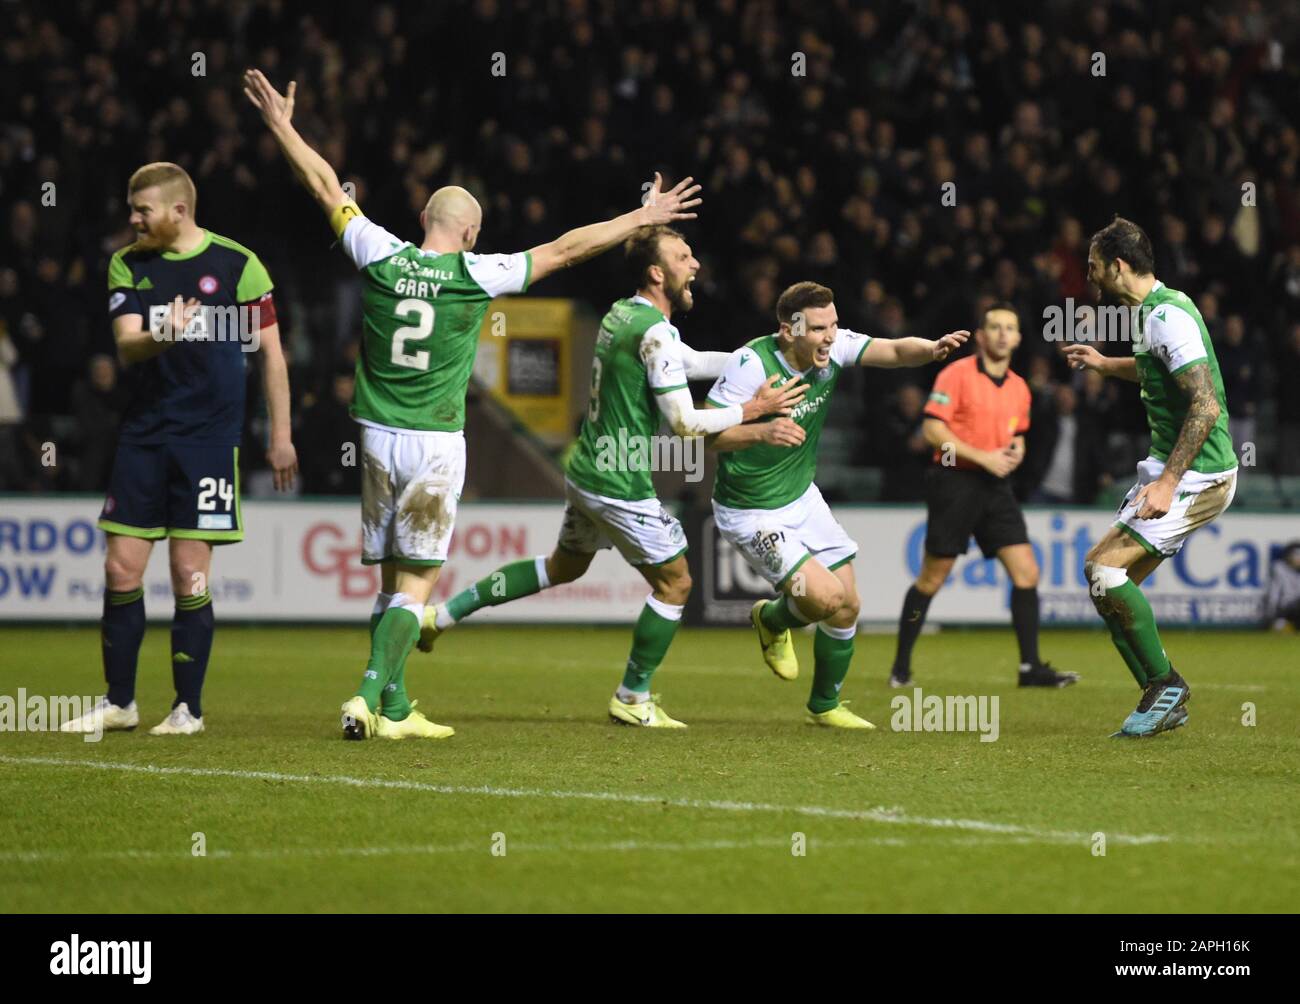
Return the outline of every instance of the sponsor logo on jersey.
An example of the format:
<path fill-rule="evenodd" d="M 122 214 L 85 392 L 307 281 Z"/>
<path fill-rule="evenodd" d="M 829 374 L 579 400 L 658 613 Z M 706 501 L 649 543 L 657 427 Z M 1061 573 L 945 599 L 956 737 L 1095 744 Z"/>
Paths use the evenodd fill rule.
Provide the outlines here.
<path fill-rule="evenodd" d="M 116 292 L 110 297 L 108 309 L 111 312 L 119 308 L 125 301 L 125 293 L 119 291 Z"/>

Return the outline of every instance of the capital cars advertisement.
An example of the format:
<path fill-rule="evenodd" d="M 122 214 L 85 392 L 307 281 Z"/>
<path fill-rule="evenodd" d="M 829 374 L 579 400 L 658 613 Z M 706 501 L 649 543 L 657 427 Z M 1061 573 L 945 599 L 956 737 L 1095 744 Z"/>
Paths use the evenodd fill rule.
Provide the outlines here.
<path fill-rule="evenodd" d="M 379 584 L 378 570 L 360 563 L 359 508 L 356 502 L 247 501 L 242 505 L 247 536 L 241 544 L 217 547 L 209 586 L 220 617 L 227 619 L 365 622 Z M 102 606 L 104 537 L 95 527 L 99 501 L 89 498 L 0 498 L 0 620 L 97 620 Z M 1257 623 L 1272 554 L 1300 534 L 1300 521 L 1283 514 L 1230 513 L 1197 532 L 1178 556 L 1165 562 L 1144 586 L 1161 623 L 1225 625 Z M 442 600 L 505 563 L 550 552 L 563 514 L 560 503 L 463 503 L 460 508 L 451 553 L 434 594 Z M 860 546 L 855 566 L 864 622 L 891 623 L 921 560 L 926 515 L 920 507 L 837 507 L 839 521 Z M 1110 512 L 1090 509 L 1038 509 L 1025 513 L 1041 569 L 1040 593 L 1044 623 L 1096 624 L 1082 571 L 1083 555 L 1110 525 Z M 611 551 L 602 551 L 584 579 L 499 608 L 486 608 L 475 617 L 480 621 L 630 623 L 637 617 L 648 589 L 643 580 Z M 718 534 L 711 517 L 689 521 L 692 567 L 705 623 L 744 623 L 754 598 L 771 594 L 764 582 Z M 972 551 L 959 561 L 949 582 L 930 608 L 934 623 L 1007 623 L 1009 583 L 1002 567 Z M 170 619 L 173 605 L 164 542 L 155 547 L 146 578 L 146 608 L 151 619 Z"/>
<path fill-rule="evenodd" d="M 1258 623 L 1272 556 L 1289 541 L 1300 537 L 1300 521 L 1290 515 L 1230 512 L 1194 534 L 1178 555 L 1165 561 L 1143 584 L 1160 624 L 1241 625 Z M 903 597 L 922 564 L 926 520 L 924 507 L 832 507 L 841 524 L 860 547 L 854 566 L 861 602 L 861 621 L 895 623 Z M 1097 625 L 1083 570 L 1084 555 L 1110 526 L 1114 515 L 1108 510 L 1063 508 L 1025 511 L 1029 534 L 1039 562 L 1041 615 L 1044 623 Z M 1008 623 L 1010 581 L 997 560 L 984 560 L 972 542 L 970 551 L 958 561 L 949 580 L 931 605 L 928 619 L 933 623 Z M 755 598 L 771 594 L 764 581 L 719 534 L 710 516 L 703 526 L 704 620 L 713 623 L 744 622 Z"/>

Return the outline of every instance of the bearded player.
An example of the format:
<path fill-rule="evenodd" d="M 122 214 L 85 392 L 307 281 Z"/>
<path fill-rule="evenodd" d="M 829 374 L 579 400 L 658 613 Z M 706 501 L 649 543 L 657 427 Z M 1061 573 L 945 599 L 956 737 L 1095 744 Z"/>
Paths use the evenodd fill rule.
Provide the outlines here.
<path fill-rule="evenodd" d="M 644 205 L 617 218 L 567 232 L 553 242 L 517 254 L 473 255 L 482 220 L 482 209 L 470 193 L 456 186 L 435 190 L 419 217 L 424 236 L 420 246 L 401 240 L 367 218 L 342 189 L 332 167 L 303 140 L 291 123 L 295 83 L 281 96 L 257 69 L 245 74 L 245 93 L 259 111 L 297 176 L 329 218 L 331 227 L 363 279 L 363 337 L 352 415 L 363 425 L 363 563 L 381 565 L 382 585 L 371 619 L 371 656 L 357 694 L 342 705 L 345 738 L 446 738 L 455 730 L 427 720 L 406 696 L 404 664 L 419 635 L 426 603 L 446 559 L 465 473 L 464 410 L 482 319 L 495 295 L 524 292 L 530 284 L 615 246 L 642 228 L 695 217 L 699 189 L 689 177 L 667 192 L 661 192 L 658 175 Z"/>
<path fill-rule="evenodd" d="M 140 167 L 129 180 L 128 200 L 137 241 L 113 255 L 108 269 L 109 313 L 131 400 L 123 419 L 107 496 L 97 525 L 107 534 L 106 583 L 101 631 L 107 693 L 90 713 L 63 724 L 63 731 L 134 729 L 139 721 L 134 696 L 138 656 L 145 629 L 144 575 L 154 542 L 166 538 L 175 607 L 171 633 L 172 673 L 176 695 L 168 717 L 150 731 L 154 735 L 190 735 L 205 731 L 201 695 L 213 643 L 214 615 L 208 586 L 214 545 L 235 543 L 244 537 L 239 495 L 238 450 L 243 430 L 246 353 L 260 353 L 271 428 L 268 456 L 277 489 L 288 490 L 296 472 L 296 454 L 290 438 L 290 401 L 287 368 L 280 342 L 270 277 L 255 254 L 236 242 L 199 227 L 195 218 L 196 190 L 188 174 L 176 164 L 161 162 Z"/>
<path fill-rule="evenodd" d="M 1085 570 L 1093 602 L 1109 629 L 1114 644 L 1143 692 L 1138 704 L 1113 737 L 1148 737 L 1185 724 L 1190 688 L 1168 659 L 1158 632 L 1153 611 L 1139 586 L 1165 559 L 1178 553 L 1192 532 L 1209 523 L 1228 508 L 1236 491 L 1237 460 L 1229 431 L 1225 392 L 1214 349 L 1201 314 L 1190 298 L 1155 279 L 1152 244 L 1140 226 L 1118 216 L 1090 239 L 1089 280 L 1107 297 L 1133 308 L 1132 357 L 1105 357 L 1088 345 L 1068 345 L 1062 349 L 1075 369 L 1094 369 L 1102 374 L 1139 383 L 1151 438 L 1150 455 L 1138 465 L 1138 481 L 1128 492 L 1111 529 L 1086 555 Z"/>
<path fill-rule="evenodd" d="M 813 679 L 806 720 L 810 725 L 869 730 L 875 726 L 849 710 L 838 696 L 851 663 L 860 605 L 852 565 L 858 546 L 835 519 L 814 482 L 818 444 L 833 392 L 844 369 L 854 365 L 887 367 L 920 366 L 944 359 L 968 339 L 969 331 L 953 332 L 933 341 L 920 338 L 877 339 L 840 328 L 831 289 L 812 282 L 799 282 L 784 290 L 776 305 L 778 332 L 755 339 L 734 353 L 707 397 L 712 407 L 726 408 L 746 399 L 768 380 L 807 383 L 807 396 L 789 416 L 806 433 L 803 442 L 791 449 L 776 448 L 765 439 L 764 422 L 740 426 L 715 435 L 710 446 L 721 453 L 713 493 L 713 509 L 719 532 L 782 597 L 756 602 L 750 615 L 766 663 L 781 679 L 794 680 L 800 672 L 790 629 L 816 622 Z"/>
<path fill-rule="evenodd" d="M 566 476 L 566 506 L 557 545 L 551 554 L 507 564 L 441 605 L 426 611 L 420 647 L 428 652 L 438 636 L 482 607 L 500 605 L 582 577 L 599 550 L 613 546 L 652 588 L 634 628 L 631 650 L 622 680 L 607 706 L 611 719 L 622 724 L 667 728 L 686 727 L 668 714 L 650 692 L 651 678 L 665 657 L 680 622 L 691 586 L 683 530 L 657 499 L 649 464 L 638 461 L 634 449 L 620 456 L 612 444 L 637 444 L 644 459 L 662 418 L 678 437 L 702 437 L 766 415 L 788 414 L 803 396 L 802 388 L 793 385 L 777 390 L 771 379 L 743 401 L 722 411 L 695 408 L 686 381 L 718 376 L 730 355 L 724 352 L 696 352 L 682 342 L 671 315 L 689 311 L 693 305 L 691 285 L 700 266 L 682 234 L 665 226 L 640 231 L 625 243 L 625 258 L 637 293 L 614 303 L 603 319 L 595 347 L 590 402 Z M 803 434 L 788 421 L 764 424 L 766 443 L 792 445 Z"/>

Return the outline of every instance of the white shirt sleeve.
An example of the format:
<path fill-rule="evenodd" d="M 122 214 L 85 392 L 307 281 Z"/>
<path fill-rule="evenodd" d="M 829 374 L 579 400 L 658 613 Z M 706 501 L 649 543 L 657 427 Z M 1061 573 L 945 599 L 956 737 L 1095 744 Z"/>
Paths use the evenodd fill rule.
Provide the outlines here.
<path fill-rule="evenodd" d="M 688 388 L 682 387 L 663 393 L 656 392 L 655 400 L 673 432 L 678 436 L 687 437 L 712 435 L 743 422 L 743 410 L 740 403 L 723 408 L 709 408 L 697 409 Z"/>
<path fill-rule="evenodd" d="M 732 352 L 722 373 L 708 393 L 708 401 L 719 406 L 742 405 L 755 395 L 766 379 L 762 363 L 757 354 L 747 346 Z"/>
<path fill-rule="evenodd" d="M 858 365 L 863 352 L 872 339 L 868 335 L 840 328 L 831 351 L 832 360 L 844 369 Z"/>
<path fill-rule="evenodd" d="M 718 351 L 696 351 L 682 342 L 680 349 L 685 373 L 688 379 L 715 379 L 721 375 L 730 357 L 731 353 Z"/>
<path fill-rule="evenodd" d="M 687 377 L 682 356 L 682 346 L 676 330 L 668 321 L 661 321 L 649 327 L 642 337 L 639 350 L 640 357 L 646 368 L 647 381 L 657 396 L 687 386 Z"/>
<path fill-rule="evenodd" d="M 1150 352 L 1161 360 L 1171 374 L 1192 363 L 1208 359 L 1205 348 L 1197 322 L 1187 311 L 1171 303 L 1165 303 L 1156 308 L 1145 320 L 1144 335 Z"/>
<path fill-rule="evenodd" d="M 523 293 L 527 288 L 531 272 L 532 262 L 530 252 L 521 252 L 513 254 L 491 254 L 481 255 L 466 251 L 464 258 L 467 270 L 472 278 L 492 297 L 506 294 Z"/>
<path fill-rule="evenodd" d="M 349 220 L 341 237 L 341 247 L 359 270 L 395 253 L 408 243 L 401 240 L 387 230 L 363 216 L 357 216 Z"/>

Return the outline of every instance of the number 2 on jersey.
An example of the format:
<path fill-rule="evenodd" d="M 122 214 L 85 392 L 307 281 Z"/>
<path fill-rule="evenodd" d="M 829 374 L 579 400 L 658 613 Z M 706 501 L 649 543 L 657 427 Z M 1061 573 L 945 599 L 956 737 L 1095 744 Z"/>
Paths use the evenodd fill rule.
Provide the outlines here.
<path fill-rule="evenodd" d="M 394 311 L 397 316 L 408 319 L 415 318 L 416 324 L 403 327 L 394 332 L 391 345 L 391 361 L 394 365 L 420 370 L 427 370 L 429 363 L 429 352 L 423 349 L 415 353 L 403 352 L 404 344 L 409 339 L 424 339 L 431 333 L 434 324 L 435 312 L 433 306 L 424 300 L 413 298 L 407 298 L 398 303 Z"/>

